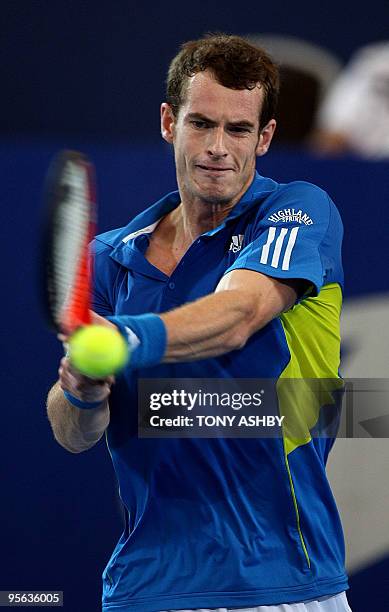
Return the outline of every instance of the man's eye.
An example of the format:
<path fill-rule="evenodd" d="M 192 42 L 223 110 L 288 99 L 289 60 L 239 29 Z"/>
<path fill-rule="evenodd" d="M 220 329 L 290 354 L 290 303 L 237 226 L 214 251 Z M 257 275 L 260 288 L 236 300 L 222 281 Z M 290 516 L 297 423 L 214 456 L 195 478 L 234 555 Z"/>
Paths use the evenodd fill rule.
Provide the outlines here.
<path fill-rule="evenodd" d="M 205 121 L 197 120 L 192 120 L 191 122 L 194 127 L 199 128 L 204 128 L 208 126 L 208 125 Z"/>
<path fill-rule="evenodd" d="M 250 132 L 250 130 L 249 129 L 245 127 L 235 126 L 231 126 L 229 129 L 231 132 L 239 134 L 245 134 Z"/>

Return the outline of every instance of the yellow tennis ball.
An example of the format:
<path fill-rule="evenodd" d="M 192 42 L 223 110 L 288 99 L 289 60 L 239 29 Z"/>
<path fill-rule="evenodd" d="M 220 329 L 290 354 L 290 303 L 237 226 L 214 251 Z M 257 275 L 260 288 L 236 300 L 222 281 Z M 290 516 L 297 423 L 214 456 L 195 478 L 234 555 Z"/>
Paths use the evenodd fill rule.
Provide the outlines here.
<path fill-rule="evenodd" d="M 82 374 L 91 378 L 103 378 L 114 374 L 123 369 L 127 362 L 129 357 L 128 345 L 125 340 L 118 330 L 100 325 L 89 325 L 79 328 L 69 339 L 69 350 L 68 354 L 71 365 Z"/>

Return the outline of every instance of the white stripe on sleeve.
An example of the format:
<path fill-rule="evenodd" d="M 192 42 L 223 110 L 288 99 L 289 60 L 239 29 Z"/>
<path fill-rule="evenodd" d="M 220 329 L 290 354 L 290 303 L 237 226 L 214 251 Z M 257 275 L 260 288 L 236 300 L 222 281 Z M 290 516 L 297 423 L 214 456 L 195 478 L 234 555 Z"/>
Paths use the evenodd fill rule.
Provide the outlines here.
<path fill-rule="evenodd" d="M 282 270 L 289 270 L 290 260 L 293 248 L 295 244 L 299 227 L 293 227 L 291 230 L 288 242 L 286 248 L 283 260 L 282 266 Z"/>
<path fill-rule="evenodd" d="M 272 267 L 277 268 L 278 266 L 281 251 L 284 239 L 289 230 L 287 229 L 289 228 L 282 228 L 278 237 L 276 241 L 273 255 L 272 259 L 271 264 Z"/>
<path fill-rule="evenodd" d="M 276 227 L 270 227 L 269 229 L 268 238 L 266 244 L 262 247 L 262 251 L 260 261 L 260 263 L 265 264 L 266 264 L 268 259 L 270 246 L 274 240 L 276 231 Z"/>

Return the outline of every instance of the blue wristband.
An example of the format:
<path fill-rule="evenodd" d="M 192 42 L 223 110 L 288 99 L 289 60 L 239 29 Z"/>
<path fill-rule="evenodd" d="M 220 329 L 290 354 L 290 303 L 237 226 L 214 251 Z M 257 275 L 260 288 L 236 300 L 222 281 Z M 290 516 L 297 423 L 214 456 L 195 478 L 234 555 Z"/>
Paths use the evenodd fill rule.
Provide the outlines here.
<path fill-rule="evenodd" d="M 107 319 L 116 325 L 128 344 L 130 351 L 130 367 L 135 369 L 149 367 L 159 364 L 165 352 L 167 344 L 167 334 L 165 324 L 158 315 L 149 313 L 135 316 L 125 315 L 120 315 L 107 317 Z"/>
<path fill-rule="evenodd" d="M 63 393 L 66 399 L 73 405 L 81 409 L 92 409 L 96 408 L 102 404 L 104 400 L 100 400 L 95 402 L 85 402 L 75 397 L 67 391 L 63 389 Z"/>

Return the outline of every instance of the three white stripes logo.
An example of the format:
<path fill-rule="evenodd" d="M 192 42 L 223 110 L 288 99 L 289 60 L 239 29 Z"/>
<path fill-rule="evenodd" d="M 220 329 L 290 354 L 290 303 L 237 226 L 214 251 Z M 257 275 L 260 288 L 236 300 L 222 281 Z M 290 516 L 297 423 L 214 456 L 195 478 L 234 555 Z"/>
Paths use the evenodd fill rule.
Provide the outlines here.
<path fill-rule="evenodd" d="M 291 228 L 282 228 L 270 227 L 269 230 L 266 244 L 262 248 L 260 263 L 267 264 L 268 262 L 271 251 L 272 251 L 272 256 L 270 264 L 273 268 L 279 267 L 280 258 L 284 242 L 287 235 L 289 235 L 283 257 L 281 268 L 283 270 L 289 270 L 291 256 L 293 248 L 295 244 L 299 228 L 298 226 Z M 274 249 L 272 246 L 275 240 Z M 279 232 L 277 238 L 276 237 L 277 232 Z"/>

